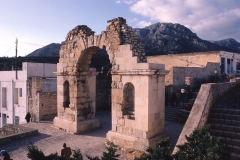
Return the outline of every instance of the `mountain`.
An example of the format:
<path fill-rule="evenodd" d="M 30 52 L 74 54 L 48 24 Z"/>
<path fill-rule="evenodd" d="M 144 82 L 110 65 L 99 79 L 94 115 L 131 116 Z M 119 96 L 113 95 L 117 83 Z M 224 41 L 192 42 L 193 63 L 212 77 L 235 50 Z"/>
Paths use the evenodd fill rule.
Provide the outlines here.
<path fill-rule="evenodd" d="M 27 55 L 26 57 L 57 57 L 59 56 L 59 52 L 61 44 L 57 43 L 52 43 L 48 45 L 38 49 Z"/>
<path fill-rule="evenodd" d="M 153 55 L 170 54 L 175 53 L 173 54 L 182 53 L 197 52 L 212 51 L 221 50 L 233 52 L 240 53 L 239 49 L 240 45 L 236 40 L 232 39 L 228 41 L 227 40 L 217 41 L 212 42 L 210 41 L 200 39 L 198 36 L 185 26 L 179 24 L 167 23 L 157 23 L 152 25 L 151 25 L 144 28 L 135 28 L 134 31 L 138 36 L 141 40 L 144 46 L 147 55 Z"/>
<path fill-rule="evenodd" d="M 146 55 L 153 55 L 172 54 L 185 53 L 196 52 L 213 51 L 217 51 L 222 50 L 231 52 L 240 53 L 240 43 L 235 40 L 231 38 L 223 40 L 217 41 L 211 41 L 203 40 L 194 33 L 189 29 L 183 25 L 170 23 L 158 23 L 151 25 L 144 28 L 135 28 L 133 29 L 136 35 L 139 37 L 143 44 L 145 49 Z M 53 43 L 46 46 L 36 50 L 28 55 L 27 57 L 39 56 L 44 57 L 56 57 L 58 56 L 61 44 Z"/>
<path fill-rule="evenodd" d="M 228 38 L 230 39 L 226 39 L 218 41 L 211 41 L 211 42 L 219 45 L 220 46 L 227 48 L 233 52 L 240 53 L 240 43 L 235 40 L 236 39 Z"/>

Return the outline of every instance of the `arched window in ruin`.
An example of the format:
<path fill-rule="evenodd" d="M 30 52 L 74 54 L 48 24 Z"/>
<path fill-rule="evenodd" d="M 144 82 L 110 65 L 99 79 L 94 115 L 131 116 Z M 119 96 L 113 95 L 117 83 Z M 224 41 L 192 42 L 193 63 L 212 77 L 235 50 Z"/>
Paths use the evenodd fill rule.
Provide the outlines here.
<path fill-rule="evenodd" d="M 69 89 L 69 82 L 67 81 L 65 81 L 63 85 L 63 93 L 64 99 L 63 106 L 64 108 L 69 107 L 70 102 Z"/>
<path fill-rule="evenodd" d="M 135 100 L 135 94 L 134 85 L 131 83 L 129 82 L 125 84 L 123 90 L 123 115 L 127 117 L 129 119 L 135 119 L 135 108 L 134 104 Z"/>

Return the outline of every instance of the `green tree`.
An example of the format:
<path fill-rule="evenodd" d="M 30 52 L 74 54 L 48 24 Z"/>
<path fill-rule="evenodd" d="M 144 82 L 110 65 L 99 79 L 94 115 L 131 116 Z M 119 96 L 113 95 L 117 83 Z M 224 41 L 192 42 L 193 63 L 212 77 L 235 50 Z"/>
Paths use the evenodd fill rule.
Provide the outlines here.
<path fill-rule="evenodd" d="M 171 160 L 173 159 L 170 154 L 170 138 L 166 138 L 162 140 L 157 143 L 156 144 L 155 148 L 154 149 L 149 147 L 149 149 L 148 147 L 146 151 L 147 153 L 148 154 L 139 158 L 135 158 L 135 160 Z"/>
<path fill-rule="evenodd" d="M 116 155 L 117 149 L 118 146 L 116 145 L 113 144 L 115 143 L 108 141 L 107 142 L 107 148 L 106 146 L 107 152 L 103 152 L 103 156 L 101 158 L 97 157 L 98 156 L 93 157 L 86 155 L 89 160 L 117 160 L 117 158 L 121 155 L 117 154 Z"/>
<path fill-rule="evenodd" d="M 199 129 L 195 129 L 192 134 L 189 135 L 191 136 L 185 136 L 187 141 L 187 142 L 182 145 L 176 146 L 180 149 L 179 150 L 173 157 L 178 160 L 225 160 L 230 158 L 230 148 L 226 145 L 221 142 L 218 138 L 213 138 L 210 133 L 209 130 L 209 126 L 205 126 L 205 127 Z"/>

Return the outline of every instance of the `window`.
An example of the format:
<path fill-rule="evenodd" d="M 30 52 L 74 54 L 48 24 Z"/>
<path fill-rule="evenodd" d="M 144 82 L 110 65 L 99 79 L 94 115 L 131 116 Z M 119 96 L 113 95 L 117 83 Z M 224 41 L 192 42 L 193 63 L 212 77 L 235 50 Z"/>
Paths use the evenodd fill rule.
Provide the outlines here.
<path fill-rule="evenodd" d="M 22 97 L 22 88 L 19 88 L 19 97 Z"/>
<path fill-rule="evenodd" d="M 63 85 L 63 91 L 64 93 L 63 97 L 64 95 L 64 99 L 63 106 L 64 108 L 69 107 L 70 102 L 69 91 L 69 82 L 67 81 L 65 81 Z"/>
<path fill-rule="evenodd" d="M 19 125 L 19 116 L 15 116 L 15 124 L 18 125 Z"/>
<path fill-rule="evenodd" d="M 3 87 L 2 90 L 2 108 L 7 108 L 7 88 Z"/>
<path fill-rule="evenodd" d="M 18 104 L 18 88 L 15 88 L 14 100 L 14 104 Z"/>
<path fill-rule="evenodd" d="M 135 119 L 135 108 L 134 104 L 135 98 L 135 93 L 133 84 L 128 82 L 124 85 L 123 94 L 123 115 L 127 115 L 127 118 L 130 119 Z"/>
<path fill-rule="evenodd" d="M 7 124 L 7 115 L 6 114 L 2 114 L 3 118 L 2 116 L 2 123 L 3 125 Z"/>

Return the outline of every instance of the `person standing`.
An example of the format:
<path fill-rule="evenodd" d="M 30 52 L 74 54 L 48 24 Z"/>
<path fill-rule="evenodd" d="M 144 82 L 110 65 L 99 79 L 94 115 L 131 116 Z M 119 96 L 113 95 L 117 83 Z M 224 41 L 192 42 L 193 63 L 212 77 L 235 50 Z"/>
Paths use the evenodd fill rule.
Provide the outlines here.
<path fill-rule="evenodd" d="M 29 123 L 31 118 L 31 114 L 28 112 L 25 117 L 27 123 Z"/>
<path fill-rule="evenodd" d="M 63 149 L 61 151 L 61 156 L 67 158 L 65 159 L 69 160 L 72 153 L 71 148 L 66 146 L 66 143 L 63 144 Z"/>
<path fill-rule="evenodd" d="M 0 154 L 3 158 L 3 160 L 13 160 L 9 158 L 11 157 L 10 156 L 5 150 L 1 150 Z"/>

